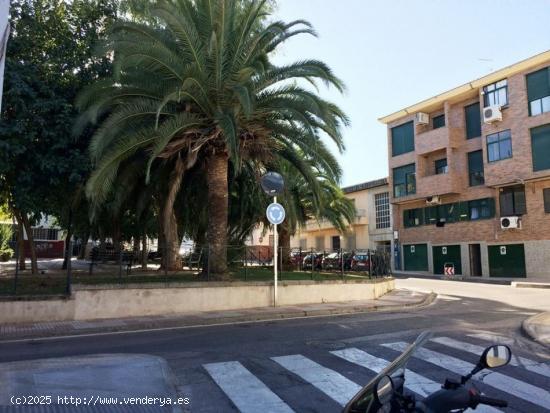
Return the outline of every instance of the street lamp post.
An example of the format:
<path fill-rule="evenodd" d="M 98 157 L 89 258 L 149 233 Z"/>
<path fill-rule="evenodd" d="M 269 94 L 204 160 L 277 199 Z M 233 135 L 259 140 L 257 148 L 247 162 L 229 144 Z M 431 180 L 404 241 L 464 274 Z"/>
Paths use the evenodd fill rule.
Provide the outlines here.
<path fill-rule="evenodd" d="M 261 185 L 265 193 L 270 196 L 273 196 L 273 202 L 266 208 L 266 215 L 269 221 L 273 225 L 274 241 L 274 251 L 273 255 L 274 271 L 274 296 L 273 300 L 274 306 L 277 306 L 278 268 L 278 233 L 277 226 L 283 222 L 285 218 L 285 210 L 277 201 L 277 196 L 283 192 L 284 186 L 284 180 L 282 176 L 275 172 L 267 172 L 261 179 Z"/>

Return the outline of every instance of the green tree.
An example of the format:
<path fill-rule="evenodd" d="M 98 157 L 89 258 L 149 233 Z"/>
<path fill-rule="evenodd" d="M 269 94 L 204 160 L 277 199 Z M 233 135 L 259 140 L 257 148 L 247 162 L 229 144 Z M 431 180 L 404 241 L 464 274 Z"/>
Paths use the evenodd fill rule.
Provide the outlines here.
<path fill-rule="evenodd" d="M 76 140 L 72 135 L 72 126 L 77 112 L 74 106 L 74 100 L 78 90 L 98 76 L 106 74 L 111 66 L 109 58 L 93 54 L 94 45 L 103 34 L 110 22 L 116 19 L 118 0 L 76 0 L 69 2 L 58 0 L 12 0 L 10 10 L 11 29 L 6 58 L 4 98 L 0 126 L 0 192 L 9 203 L 20 224 L 27 227 L 27 233 L 31 234 L 30 227 L 40 213 L 57 216 L 61 222 L 70 228 L 71 204 L 67 200 L 73 198 L 87 177 L 90 169 L 89 157 L 87 153 L 88 143 L 85 133 Z M 36 273 L 36 261 L 33 253 L 32 268 Z M 71 214 L 78 217 L 84 214 Z"/>
<path fill-rule="evenodd" d="M 328 151 L 320 136 L 324 134 L 334 141 L 339 149 L 343 149 L 341 129 L 348 121 L 345 115 L 336 105 L 321 98 L 318 94 L 299 84 L 301 80 L 315 84 L 319 81 L 343 91 L 343 84 L 324 63 L 314 60 L 305 60 L 282 66 L 275 66 L 269 58 L 283 42 L 298 34 L 315 34 L 309 23 L 301 20 L 288 23 L 278 21 L 266 23 L 269 9 L 267 1 L 210 0 L 180 1 L 157 0 L 150 10 L 156 24 L 125 21 L 116 24 L 108 38 L 104 54 L 114 54 L 115 76 L 98 82 L 81 96 L 80 103 L 85 112 L 84 121 L 100 119 L 98 131 L 93 137 L 91 148 L 95 169 L 87 185 L 88 194 L 97 202 L 102 202 L 111 190 L 120 164 L 142 150 L 149 154 L 148 168 L 155 163 L 161 163 L 172 171 L 163 200 L 164 222 L 164 236 L 171 251 L 169 265 L 175 265 L 175 242 L 179 241 L 175 224 L 174 205 L 185 172 L 201 160 L 206 172 L 208 218 L 207 234 L 210 252 L 211 274 L 223 277 L 227 269 L 226 252 L 228 231 L 229 167 L 231 162 L 233 174 L 239 174 L 244 161 L 253 160 L 256 171 L 282 157 L 292 164 L 306 177 L 311 172 L 296 151 L 300 151 L 308 158 L 329 159 L 325 155 Z"/>

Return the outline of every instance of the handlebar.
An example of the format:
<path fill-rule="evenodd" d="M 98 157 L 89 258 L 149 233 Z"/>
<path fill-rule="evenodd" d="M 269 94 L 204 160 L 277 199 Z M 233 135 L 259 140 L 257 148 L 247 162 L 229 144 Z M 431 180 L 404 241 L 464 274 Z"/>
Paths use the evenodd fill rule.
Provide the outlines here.
<path fill-rule="evenodd" d="M 424 401 L 423 405 L 428 408 L 424 411 L 433 412 L 455 410 L 470 408 L 474 408 L 479 404 L 483 404 L 498 407 L 507 407 L 508 405 L 507 401 L 487 397 L 481 394 L 474 388 L 460 387 L 456 389 L 443 389 L 427 397 Z"/>
<path fill-rule="evenodd" d="M 503 400 L 487 397 L 482 395 L 478 395 L 476 398 L 478 403 L 492 406 L 497 407 L 508 407 L 508 402 Z"/>

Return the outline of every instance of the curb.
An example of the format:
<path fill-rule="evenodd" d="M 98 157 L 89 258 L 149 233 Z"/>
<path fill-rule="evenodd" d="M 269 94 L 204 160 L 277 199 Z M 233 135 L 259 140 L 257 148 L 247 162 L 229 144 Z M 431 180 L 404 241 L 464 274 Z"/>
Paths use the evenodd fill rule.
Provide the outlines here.
<path fill-rule="evenodd" d="M 522 330 L 525 335 L 532 340 L 538 343 L 546 346 L 550 348 L 550 324 L 544 324 L 538 319 L 542 320 L 542 318 L 550 318 L 550 312 L 544 312 L 533 316 L 527 319 L 522 322 Z M 536 330 L 538 330 L 537 326 L 544 326 L 549 331 L 545 336 L 541 336 L 541 334 Z"/>
<path fill-rule="evenodd" d="M 338 316 L 376 312 L 383 313 L 398 312 L 411 309 L 423 308 L 433 303 L 437 297 L 436 293 L 432 292 L 426 294 L 422 300 L 418 302 L 398 305 L 384 305 L 362 306 L 338 309 L 307 310 L 276 314 L 254 314 L 249 316 L 231 317 L 215 317 L 204 320 L 192 320 L 182 324 L 175 323 L 168 320 L 164 322 L 144 322 L 134 325 L 110 327 L 106 327 L 85 331 L 41 331 L 40 335 L 30 333 L 14 334 L 10 337 L 0 340 L 0 344 L 5 343 L 19 341 L 75 337 L 83 337 L 89 335 L 106 335 L 116 333 L 134 333 L 138 332 L 193 328 L 248 323 L 319 317 Z"/>

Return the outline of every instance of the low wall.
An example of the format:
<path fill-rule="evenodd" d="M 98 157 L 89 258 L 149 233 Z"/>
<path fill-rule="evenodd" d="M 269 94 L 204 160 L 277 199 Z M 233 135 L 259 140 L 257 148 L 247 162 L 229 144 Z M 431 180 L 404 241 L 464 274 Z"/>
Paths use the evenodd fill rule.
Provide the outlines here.
<path fill-rule="evenodd" d="M 202 282 L 175 284 L 139 284 L 119 286 L 94 286 L 74 285 L 72 299 L 59 299 L 0 302 L 0 323 L 46 321 L 82 320 L 160 315 L 209 311 L 219 311 L 271 306 L 273 302 L 273 285 L 269 282 Z M 374 280 L 289 281 L 280 282 L 278 286 L 278 302 L 280 306 L 303 304 L 353 301 L 378 298 L 394 288 L 394 280 L 389 278 Z"/>
<path fill-rule="evenodd" d="M 75 308 L 75 300 L 59 297 L 45 298 L 27 298 L 21 297 L 15 300 L 4 300 L 0 301 L 0 323 L 40 322 L 41 321 L 67 321 L 74 320 Z"/>

